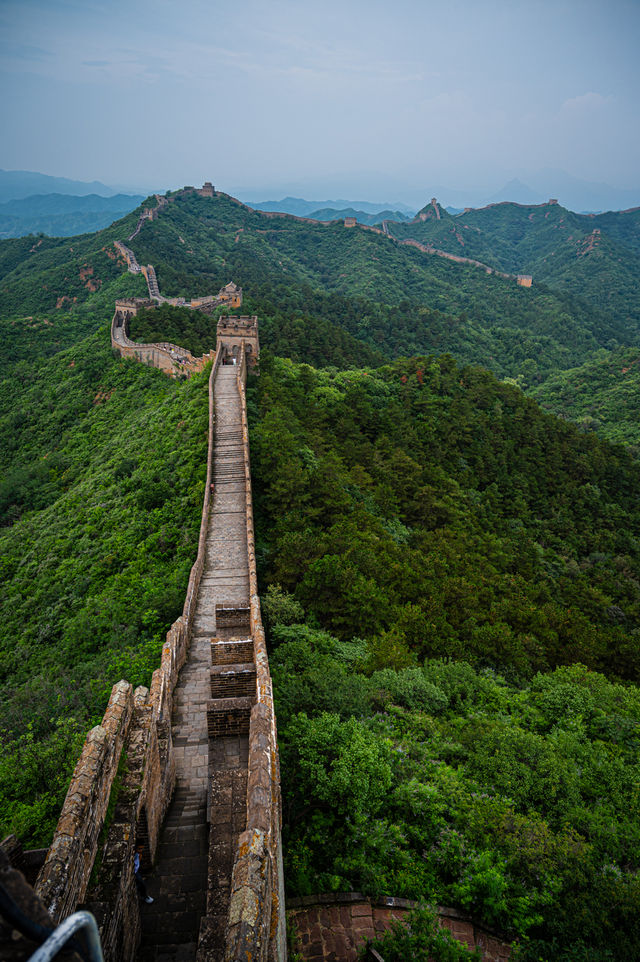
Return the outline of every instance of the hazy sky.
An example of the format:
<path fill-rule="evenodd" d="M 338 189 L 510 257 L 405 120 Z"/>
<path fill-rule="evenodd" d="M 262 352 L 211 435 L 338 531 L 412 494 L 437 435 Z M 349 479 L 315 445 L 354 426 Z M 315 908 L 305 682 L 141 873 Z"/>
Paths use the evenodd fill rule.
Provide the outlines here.
<path fill-rule="evenodd" d="M 310 184 L 323 193 L 400 198 L 404 187 L 502 185 L 506 180 L 545 167 L 562 168 L 577 177 L 629 188 L 640 188 L 640 0 L 338 0 L 0 0 L 1 143 L 0 166 L 131 186 L 171 187 L 210 179 L 225 190 L 309 192 Z"/>

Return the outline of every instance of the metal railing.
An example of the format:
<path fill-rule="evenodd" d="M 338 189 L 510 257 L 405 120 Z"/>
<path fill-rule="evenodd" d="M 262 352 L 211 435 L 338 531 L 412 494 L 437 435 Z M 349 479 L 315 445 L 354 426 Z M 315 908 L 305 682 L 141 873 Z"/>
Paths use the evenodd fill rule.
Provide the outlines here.
<path fill-rule="evenodd" d="M 76 933 L 82 932 L 86 950 L 79 952 L 87 962 L 104 962 L 99 932 L 95 918 L 89 911 L 79 911 L 70 916 L 58 926 L 46 940 L 30 957 L 29 962 L 50 962 L 72 940 Z M 78 951 L 77 946 L 73 946 L 74 950 Z"/>

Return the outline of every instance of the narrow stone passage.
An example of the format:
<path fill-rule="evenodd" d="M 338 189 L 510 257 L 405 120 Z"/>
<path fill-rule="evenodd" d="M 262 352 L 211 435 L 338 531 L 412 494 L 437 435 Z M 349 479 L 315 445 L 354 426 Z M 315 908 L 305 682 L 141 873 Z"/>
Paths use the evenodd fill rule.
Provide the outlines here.
<path fill-rule="evenodd" d="M 207 531 L 205 568 L 202 575 L 188 659 L 181 672 L 175 695 L 172 731 L 176 762 L 176 792 L 162 831 L 155 868 L 147 877 L 148 890 L 155 900 L 152 905 L 141 904 L 143 936 L 137 962 L 195 962 L 200 931 L 202 935 L 201 949 L 208 959 L 222 958 L 234 854 L 238 836 L 246 828 L 246 806 L 249 716 L 256 689 L 253 648 L 249 628 L 249 586 L 246 514 L 246 487 L 243 456 L 241 406 L 237 388 L 235 366 L 219 366 L 215 384 L 216 429 L 214 451 L 214 494 Z"/>

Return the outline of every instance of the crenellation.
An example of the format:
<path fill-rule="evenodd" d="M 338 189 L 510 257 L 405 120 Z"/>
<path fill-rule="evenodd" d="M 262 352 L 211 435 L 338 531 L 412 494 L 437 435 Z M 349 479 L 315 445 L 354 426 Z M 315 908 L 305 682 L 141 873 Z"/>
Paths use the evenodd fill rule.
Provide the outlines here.
<path fill-rule="evenodd" d="M 151 298 L 119 298 L 112 321 L 111 344 L 118 352 L 177 376 L 199 370 L 210 360 L 207 471 L 197 555 L 191 570 L 182 614 L 169 629 L 150 688 L 135 689 L 125 680 L 114 686 L 102 723 L 88 734 L 44 865 L 38 877 L 37 891 L 56 922 L 84 903 L 99 921 L 106 962 L 135 962 L 143 926 L 133 872 L 135 841 L 144 841 L 144 861 L 149 867 L 156 857 L 162 826 L 185 758 L 189 767 L 188 792 L 205 801 L 189 801 L 188 831 L 197 810 L 209 835 L 204 847 L 207 893 L 195 917 L 193 942 L 198 937 L 197 962 L 232 962 L 250 958 L 255 962 L 285 962 L 287 954 L 283 862 L 281 837 L 282 809 L 276 716 L 258 589 L 252 503 L 248 422 L 245 390 L 247 370 L 255 366 L 260 352 L 257 316 L 225 316 L 218 320 L 216 350 L 199 358 L 171 343 L 139 344 L 127 338 L 129 318 L 164 301 L 152 265 L 143 268 Z M 381 930 L 400 909 L 399 900 L 388 900 L 377 908 L 353 892 L 343 920 L 344 905 L 313 920 L 311 946 L 336 953 L 338 922 L 341 918 L 350 953 L 338 957 L 355 959 L 355 943 Z M 218 520 L 216 544 L 235 539 L 243 558 L 224 562 L 237 576 L 242 589 L 218 588 L 213 601 L 209 592 L 213 566 L 207 548 L 211 517 Z M 195 308 L 242 304 L 242 290 L 230 282 L 216 295 L 175 302 Z M 193 699 L 182 700 L 186 685 L 182 667 L 191 681 L 193 655 L 187 660 L 191 641 L 206 677 L 198 676 Z M 466 940 L 479 937 L 469 920 L 453 915 L 446 922 Z M 216 420 L 214 389 L 221 405 L 217 417 L 218 443 L 215 475 L 213 466 Z M 132 271 L 136 256 L 121 243 L 118 248 Z M 173 709 L 188 720 L 172 732 Z M 106 825 L 107 810 L 114 786 L 118 794 Z M 505 960 L 490 945 L 484 959 Z M 207 182 L 198 194 L 215 196 L 214 186 Z M 159 197 L 156 212 L 169 201 Z M 319 897 L 325 913 L 328 897 Z M 220 578 L 218 585 L 237 584 Z"/>
<path fill-rule="evenodd" d="M 219 319 L 217 327 L 217 342 L 224 351 L 222 364 L 238 364 L 243 356 L 248 365 L 253 369 L 256 365 L 260 350 L 258 332 L 258 321 L 257 316 L 224 316 Z"/>
<path fill-rule="evenodd" d="M 115 685 L 101 726 L 97 726 L 89 732 L 72 778 L 51 847 L 36 883 L 36 891 L 54 920 L 58 922 L 70 914 L 85 898 L 113 785 L 133 711 L 133 689 L 128 682 L 122 681 Z"/>

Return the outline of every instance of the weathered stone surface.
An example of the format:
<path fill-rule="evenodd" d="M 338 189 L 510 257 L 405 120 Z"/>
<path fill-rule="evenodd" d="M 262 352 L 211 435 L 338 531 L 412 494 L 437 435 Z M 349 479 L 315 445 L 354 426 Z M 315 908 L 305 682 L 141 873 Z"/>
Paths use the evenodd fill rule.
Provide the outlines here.
<path fill-rule="evenodd" d="M 222 349 L 217 352 L 210 379 L 208 468 L 197 559 L 192 569 L 182 614 L 167 634 L 158 671 L 154 672 L 150 691 L 121 682 L 115 686 L 102 723 L 90 733 L 73 777 L 56 835 L 38 881 L 54 916 L 61 919 L 85 899 L 99 918 L 107 962 L 158 962 L 216 962 L 250 957 L 254 962 L 281 962 L 286 958 L 278 753 L 271 683 L 257 588 L 245 395 L 246 359 L 244 345 L 236 355 L 230 342 L 230 351 L 240 362 L 234 367 L 221 367 Z M 177 777 L 178 787 L 172 813 L 165 826 L 159 864 L 167 871 L 148 883 L 156 887 L 153 908 L 139 905 L 133 878 L 133 849 L 136 839 L 144 839 L 147 864 L 159 849 L 160 829 Z M 123 752 L 126 758 L 117 801 L 101 852 L 100 867 L 87 892 L 113 781 Z M 112 328 L 125 350 L 162 367 L 165 363 L 156 349 L 171 353 L 172 345 L 126 345 L 123 314 L 116 311 Z M 213 710 L 208 719 L 233 719 L 224 732 L 216 720 L 207 746 L 207 701 Z M 143 268 L 150 286 L 156 283 L 152 267 Z M 204 872 L 194 869 L 194 860 L 204 858 Z M 214 384 L 218 425 L 214 440 Z M 206 812 L 210 817 L 210 837 L 207 845 Z M 141 926 L 146 940 L 138 953 Z M 231 716 L 247 714 L 241 725 Z M 217 671 L 211 677 L 212 651 Z M 132 305 L 119 305 L 125 313 Z"/>
<path fill-rule="evenodd" d="M 297 933 L 298 950 L 306 961 L 342 962 L 348 959 L 356 960 L 358 948 L 364 943 L 371 940 L 388 928 L 394 920 L 402 920 L 416 904 L 407 899 L 385 897 L 373 902 L 359 893 L 333 893 L 290 900 L 288 912 Z M 486 932 L 457 910 L 442 906 L 438 911 L 441 925 L 447 927 L 458 941 L 470 947 L 480 949 L 483 962 L 507 962 L 510 956 L 510 945 L 493 934 Z"/>

